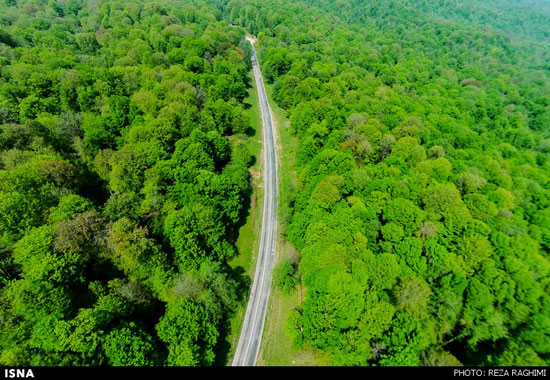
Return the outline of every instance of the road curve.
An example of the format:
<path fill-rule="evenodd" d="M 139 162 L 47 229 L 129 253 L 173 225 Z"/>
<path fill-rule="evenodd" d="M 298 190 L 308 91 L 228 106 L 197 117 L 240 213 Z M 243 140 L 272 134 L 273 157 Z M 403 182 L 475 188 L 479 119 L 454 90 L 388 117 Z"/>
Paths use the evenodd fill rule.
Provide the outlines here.
<path fill-rule="evenodd" d="M 271 113 L 265 89 L 254 46 L 255 39 L 247 37 L 252 46 L 252 65 L 261 109 L 263 129 L 264 175 L 264 202 L 261 237 L 254 279 L 242 328 L 232 365 L 237 366 L 254 366 L 258 355 L 261 342 L 271 285 L 272 270 L 276 248 L 277 218 L 277 196 L 278 192 L 277 173 L 277 162 L 273 124 Z"/>

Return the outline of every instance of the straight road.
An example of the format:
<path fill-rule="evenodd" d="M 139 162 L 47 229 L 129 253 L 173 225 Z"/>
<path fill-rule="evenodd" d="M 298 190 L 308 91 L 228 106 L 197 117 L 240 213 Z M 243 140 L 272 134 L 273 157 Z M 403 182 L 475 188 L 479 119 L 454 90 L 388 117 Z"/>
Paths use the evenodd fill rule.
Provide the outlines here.
<path fill-rule="evenodd" d="M 277 161 L 272 117 L 265 89 L 254 46 L 255 39 L 247 37 L 252 47 L 252 63 L 261 109 L 263 129 L 264 173 L 264 205 L 260 245 L 257 259 L 255 275 L 239 340 L 232 365 L 237 366 L 254 366 L 258 355 L 261 342 L 270 290 L 276 244 L 277 220 L 277 196 L 278 192 L 277 173 Z"/>

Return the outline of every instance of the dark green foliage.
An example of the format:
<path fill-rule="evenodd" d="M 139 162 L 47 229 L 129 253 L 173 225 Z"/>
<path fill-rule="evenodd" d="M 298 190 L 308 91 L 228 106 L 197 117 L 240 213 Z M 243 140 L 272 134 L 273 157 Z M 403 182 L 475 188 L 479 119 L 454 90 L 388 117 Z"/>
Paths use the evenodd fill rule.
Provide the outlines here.
<path fill-rule="evenodd" d="M 68 365 L 156 366 L 163 365 L 211 365 L 214 361 L 221 328 L 242 299 L 241 276 L 228 270 L 227 259 L 235 254 L 234 240 L 251 187 L 248 168 L 254 159 L 248 150 L 250 122 L 244 109 L 250 63 L 246 59 L 244 32 L 218 21 L 217 11 L 202 1 L 125 2 L 101 0 L 93 4 L 83 1 L 5 1 L 0 7 L 0 363 L 7 366 Z M 195 291 L 187 291 L 188 279 L 196 279 Z"/>

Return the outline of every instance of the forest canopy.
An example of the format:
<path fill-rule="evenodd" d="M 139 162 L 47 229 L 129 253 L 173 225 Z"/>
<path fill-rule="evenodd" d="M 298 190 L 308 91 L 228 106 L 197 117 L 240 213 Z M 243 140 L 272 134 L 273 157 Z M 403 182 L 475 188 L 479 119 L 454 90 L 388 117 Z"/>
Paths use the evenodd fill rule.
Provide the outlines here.
<path fill-rule="evenodd" d="M 17 1 L 3 1 L 0 7 L 0 325 L 0 363 L 11 366 L 34 365 L 212 365 L 215 361 L 224 325 L 242 299 L 243 276 L 229 268 L 227 260 L 235 255 L 235 235 L 250 194 L 248 136 L 250 121 L 244 110 L 250 64 L 242 30 L 230 27 L 220 19 L 221 13 L 200 1 Z"/>
<path fill-rule="evenodd" d="M 348 1 L 220 1 L 228 22 L 242 25 L 258 35 L 259 57 L 265 77 L 272 85 L 275 102 L 285 110 L 298 146 L 296 157 L 297 182 L 295 191 L 286 195 L 285 235 L 300 253 L 299 274 L 306 292 L 302 303 L 287 320 L 296 346 L 309 347 L 327 354 L 332 365 L 549 365 L 550 343 L 549 271 L 550 267 L 550 78 L 548 41 L 549 3 L 544 1 Z"/>
<path fill-rule="evenodd" d="M 296 189 L 282 196 L 281 224 L 286 239 L 299 251 L 299 258 L 281 263 L 275 270 L 275 284 L 290 293 L 297 285 L 305 289 L 303 302 L 290 313 L 287 324 L 294 345 L 325 354 L 330 365 L 414 366 L 419 365 L 550 365 L 550 4 L 545 0 L 384 1 L 272 0 L 113 0 L 1 0 L 0 15 L 0 364 L 8 366 L 59 365 L 207 366 L 224 362 L 222 346 L 229 320 L 245 299 L 248 280 L 227 263 L 239 253 L 235 243 L 252 191 L 249 170 L 254 159 L 248 147 L 251 122 L 244 107 L 250 80 L 250 49 L 244 33 L 257 36 L 258 61 L 276 104 L 283 109 L 298 147 L 295 156 Z"/>

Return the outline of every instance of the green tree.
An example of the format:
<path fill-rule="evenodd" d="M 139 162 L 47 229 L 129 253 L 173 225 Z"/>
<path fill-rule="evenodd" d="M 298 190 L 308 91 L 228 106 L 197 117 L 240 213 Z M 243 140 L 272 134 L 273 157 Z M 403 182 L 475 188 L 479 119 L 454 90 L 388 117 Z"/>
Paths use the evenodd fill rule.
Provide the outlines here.
<path fill-rule="evenodd" d="M 167 306 L 166 314 L 162 317 L 156 327 L 160 339 L 168 344 L 169 350 L 168 359 L 168 365 L 187 366 L 208 365 L 212 364 L 215 356 L 213 349 L 218 337 L 218 332 L 215 326 L 215 321 L 213 316 L 208 314 L 206 310 L 201 306 L 192 301 L 182 299 L 169 303 Z"/>

